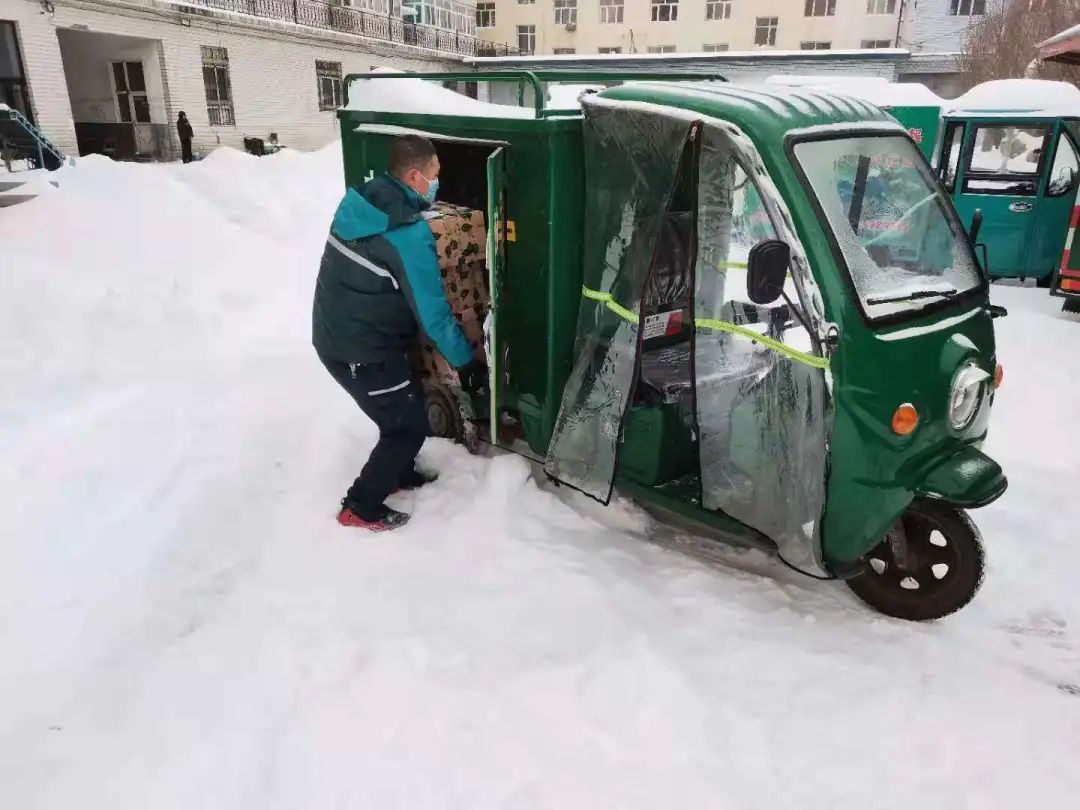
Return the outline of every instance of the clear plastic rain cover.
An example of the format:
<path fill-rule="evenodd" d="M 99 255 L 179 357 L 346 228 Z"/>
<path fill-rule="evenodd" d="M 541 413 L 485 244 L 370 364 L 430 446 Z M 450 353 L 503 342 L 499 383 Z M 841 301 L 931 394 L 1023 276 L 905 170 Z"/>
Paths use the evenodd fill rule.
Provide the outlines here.
<path fill-rule="evenodd" d="M 824 361 L 817 353 L 810 329 L 815 327 L 819 305 L 800 245 L 753 149 L 737 131 L 728 131 L 706 124 L 701 145 L 697 205 L 698 250 L 695 268 L 694 355 L 702 503 L 706 509 L 720 510 L 773 539 L 785 561 L 805 570 L 821 571 L 820 524 L 825 504 L 827 401 Z M 750 249 L 761 240 L 779 238 L 792 246 L 793 263 L 785 289 L 790 305 L 783 298 L 767 306 L 753 304 L 747 295 L 746 263 Z"/>
<path fill-rule="evenodd" d="M 574 367 L 567 383 L 544 468 L 551 476 L 607 503 L 610 498 L 621 431 L 635 379 L 641 300 L 657 240 L 691 127 L 689 122 L 664 116 L 661 108 L 654 112 L 592 104 L 583 96 L 587 223 L 585 228 L 583 296 L 579 314 Z"/>

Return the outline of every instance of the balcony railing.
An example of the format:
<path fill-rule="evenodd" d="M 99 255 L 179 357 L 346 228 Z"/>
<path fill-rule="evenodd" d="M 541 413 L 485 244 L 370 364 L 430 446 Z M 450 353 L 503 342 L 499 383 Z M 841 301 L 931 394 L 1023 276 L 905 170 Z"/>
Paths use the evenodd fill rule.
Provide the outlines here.
<path fill-rule="evenodd" d="M 248 15 L 261 18 L 286 21 L 301 25 L 357 35 L 394 43 L 399 43 L 464 56 L 505 56 L 518 54 L 518 48 L 481 39 L 474 36 L 407 21 L 391 16 L 323 2 L 311 2 L 307 0 L 188 0 L 178 8 L 207 8 Z"/>

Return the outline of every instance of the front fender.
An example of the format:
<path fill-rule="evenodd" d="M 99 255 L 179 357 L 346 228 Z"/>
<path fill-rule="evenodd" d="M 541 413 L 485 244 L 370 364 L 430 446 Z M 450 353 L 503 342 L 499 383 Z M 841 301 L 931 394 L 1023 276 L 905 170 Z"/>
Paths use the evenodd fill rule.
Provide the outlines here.
<path fill-rule="evenodd" d="M 1008 482 L 1000 466 L 976 447 L 969 445 L 948 458 L 930 471 L 916 490 L 916 496 L 946 503 L 961 508 L 977 508 L 991 503 L 1005 492 Z"/>

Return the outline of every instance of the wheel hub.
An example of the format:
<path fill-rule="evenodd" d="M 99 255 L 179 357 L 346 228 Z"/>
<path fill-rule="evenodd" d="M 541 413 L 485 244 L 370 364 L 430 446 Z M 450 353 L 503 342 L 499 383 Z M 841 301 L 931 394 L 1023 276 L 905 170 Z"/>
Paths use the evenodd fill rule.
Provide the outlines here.
<path fill-rule="evenodd" d="M 454 415 L 449 409 L 442 397 L 430 396 L 427 401 L 427 417 L 432 435 L 440 437 L 452 437 L 455 422 Z"/>

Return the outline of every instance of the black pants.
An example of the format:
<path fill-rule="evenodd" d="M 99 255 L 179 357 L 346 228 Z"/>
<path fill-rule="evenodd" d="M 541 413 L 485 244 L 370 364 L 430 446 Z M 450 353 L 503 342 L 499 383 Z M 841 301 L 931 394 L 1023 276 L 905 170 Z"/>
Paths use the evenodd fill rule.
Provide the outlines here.
<path fill-rule="evenodd" d="M 415 377 L 404 351 L 400 356 L 395 356 L 379 362 L 350 364 L 320 357 L 325 367 L 379 429 L 379 439 L 362 471 L 347 492 L 345 504 L 364 520 L 375 520 L 386 497 L 399 487 L 401 476 L 413 469 L 414 461 L 428 433 L 428 424 L 422 384 Z"/>
<path fill-rule="evenodd" d="M 192 141 L 189 139 L 181 139 L 180 144 L 181 142 L 182 162 L 185 164 L 192 162 L 193 158 L 192 151 Z"/>

